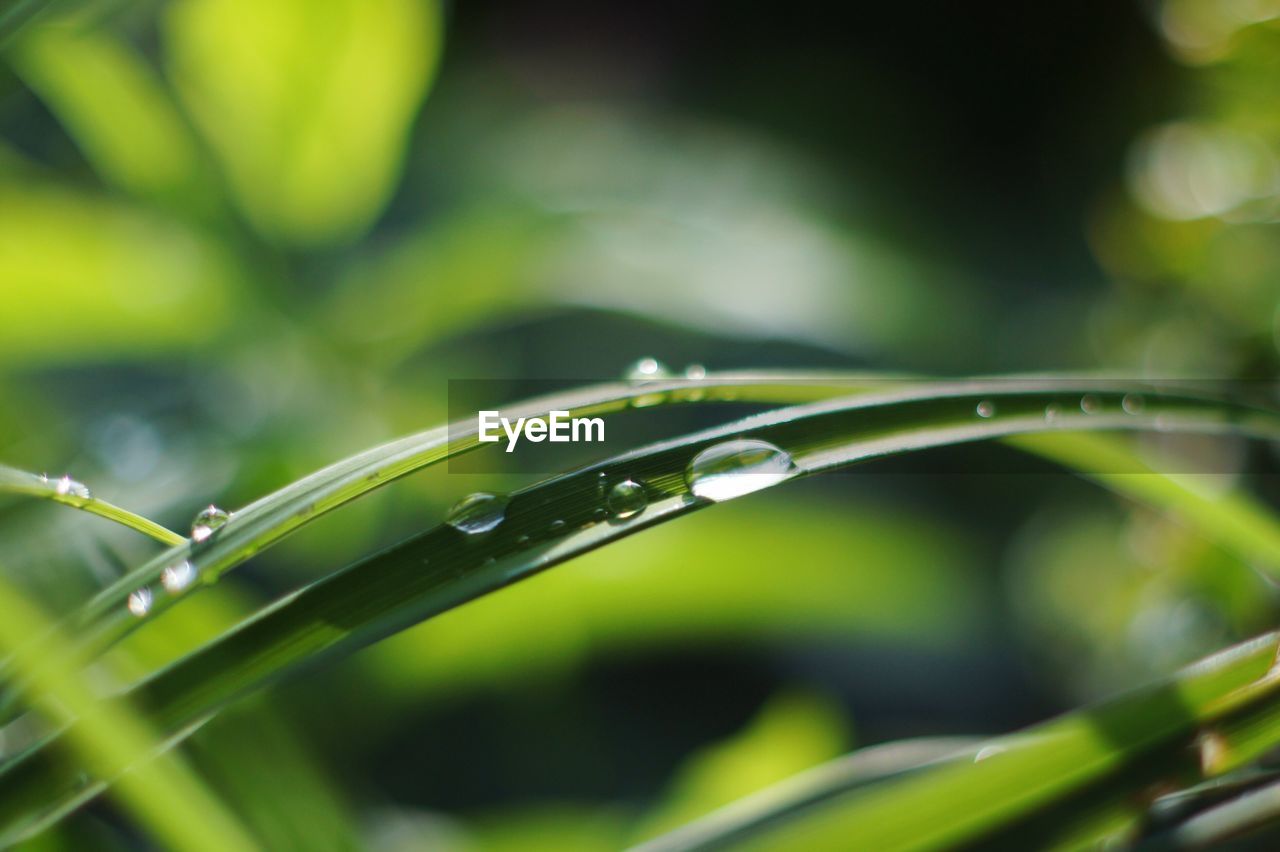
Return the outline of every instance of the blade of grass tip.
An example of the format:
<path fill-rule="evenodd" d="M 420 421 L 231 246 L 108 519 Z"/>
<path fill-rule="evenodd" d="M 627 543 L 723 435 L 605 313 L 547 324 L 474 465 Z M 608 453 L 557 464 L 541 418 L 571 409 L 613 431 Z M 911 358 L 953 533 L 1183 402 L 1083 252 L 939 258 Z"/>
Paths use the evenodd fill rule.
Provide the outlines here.
<path fill-rule="evenodd" d="M 773 372 L 752 376 L 731 374 L 694 381 L 645 382 L 638 385 L 602 385 L 512 405 L 510 416 L 546 415 L 550 410 L 568 410 L 571 417 L 615 413 L 641 401 L 646 407 L 665 403 L 723 401 L 770 402 L 803 398 L 847 397 L 851 385 L 858 387 L 869 416 L 878 408 L 927 403 L 932 399 L 961 400 L 975 407 L 966 412 L 967 418 L 988 422 L 958 427 L 954 440 L 972 440 L 1014 433 L 990 429 L 991 415 L 975 414 L 977 406 L 1009 402 L 993 420 L 999 424 L 1019 420 L 1018 432 L 1060 428 L 1232 431 L 1259 419 L 1261 412 L 1186 395 L 1162 395 L 1152 385 L 1062 377 L 922 382 L 877 394 L 867 390 L 876 380 L 860 374 L 796 378 Z M 411 435 L 340 461 L 240 510 L 209 541 L 179 546 L 153 559 L 102 591 L 71 619 L 74 634 L 83 637 L 88 654 L 106 647 L 136 627 L 138 621 L 125 615 L 128 598 L 139 589 L 154 583 L 172 566 L 187 566 L 207 584 L 326 512 L 409 473 L 480 447 L 474 420 Z M 1126 414 L 1121 401 L 1138 390 L 1152 399 L 1141 414 Z M 156 595 L 151 612 L 160 613 L 174 602 L 173 596 Z M 1045 414 L 1056 406 L 1066 412 L 1047 421 Z M 1081 411 L 1082 394 L 1091 400 L 1091 411 Z M 890 438 L 890 451 L 899 451 L 897 440 Z M 195 584 L 178 590 L 184 593 L 199 587 Z M 1028 401 L 1041 406 L 1039 410 L 1028 409 Z M 891 388 L 905 380 L 893 378 Z M 1220 414 L 1215 423 L 1210 411 Z"/>
<path fill-rule="evenodd" d="M 129 713 L 121 702 L 103 703 L 92 694 L 77 672 L 41 655 L 31 655 L 22 650 L 26 638 L 50 630 L 50 620 L 0 576 L 0 643 L 13 651 L 14 664 L 78 720 L 69 727 L 68 745 L 79 757 L 85 768 L 97 775 L 118 778 L 116 788 L 119 801 L 160 844 L 168 848 L 214 852 L 256 848 L 237 822 L 186 768 L 176 754 L 162 755 L 158 760 L 147 757 L 161 753 L 163 746 L 137 717 Z M 19 831 L 25 837 L 41 827 L 40 811 L 26 811 L 28 821 Z M 31 804 L 25 790 L 11 791 L 13 805 L 23 810 Z M 0 846 L 8 846 L 13 838 L 0 834 Z"/>
<path fill-rule="evenodd" d="M 1280 680 L 1274 667 L 1280 634 L 1268 634 L 1217 654 L 1156 683 L 1013 734 L 984 741 L 971 758 L 942 759 L 918 771 L 902 773 L 874 786 L 850 785 L 840 776 L 830 777 L 828 789 L 804 790 L 804 796 L 785 795 L 757 798 L 755 813 L 740 812 L 732 822 L 704 825 L 700 832 L 687 834 L 697 842 L 680 843 L 682 828 L 654 842 L 654 849 L 675 850 L 721 848 L 726 842 L 749 840 L 752 850 L 812 848 L 835 836 L 849 848 L 888 850 L 912 848 L 952 848 L 986 842 L 999 832 L 1137 767 L 1151 777 L 1131 777 L 1098 803 L 1114 805 L 1168 772 L 1196 773 L 1198 756 L 1192 745 L 1204 727 L 1241 710 L 1267 704 L 1272 715 L 1280 704 Z"/>
<path fill-rule="evenodd" d="M 131 693 L 164 731 L 175 731 L 283 674 L 368 644 L 436 614 L 624 536 L 726 499 L 804 475 L 894 453 L 1053 428 L 1110 429 L 1154 428 L 1157 416 L 1164 430 L 1280 436 L 1280 418 L 1271 413 L 1184 397 L 1154 397 L 1143 417 L 1120 413 L 1121 395 L 1100 393 L 1092 410 L 1045 423 L 1044 407 L 1061 403 L 1062 391 L 1025 387 L 1017 391 L 969 384 L 946 395 L 899 392 L 833 400 L 778 410 L 646 447 L 531 486 L 508 497 L 478 501 L 479 518 L 458 518 L 309 585 L 264 608 L 232 630 L 139 684 Z M 719 459 L 711 472 L 720 471 L 721 451 L 747 436 L 778 451 L 766 459 L 770 470 L 728 483 L 703 481 L 700 494 L 690 484 L 707 452 Z M 10 785 L 62 786 L 40 747 L 0 768 L 0 803 Z M 610 515 L 604 498 L 609 485 L 625 480 L 641 482 L 648 503 L 642 512 Z M 1003 413 L 997 418 L 978 409 L 994 400 Z M 760 444 L 746 444 L 757 457 Z"/>
<path fill-rule="evenodd" d="M 1275 579 L 1280 580 L 1280 518 L 1239 490 L 1212 495 L 1195 487 L 1194 481 L 1157 471 L 1143 461 L 1129 448 L 1113 436 L 1079 433 L 1023 435 L 1005 439 L 1010 445 L 1075 470 L 1085 477 L 1116 493 L 1141 503 L 1168 511 L 1184 519 L 1224 547 L 1238 554 Z"/>
<path fill-rule="evenodd" d="M 0 464 L 0 492 L 32 496 L 75 508 L 107 519 L 148 536 L 161 543 L 172 546 L 186 544 L 186 538 L 142 516 L 93 496 L 84 484 L 67 476 L 52 479 L 45 475 L 37 475 Z"/>

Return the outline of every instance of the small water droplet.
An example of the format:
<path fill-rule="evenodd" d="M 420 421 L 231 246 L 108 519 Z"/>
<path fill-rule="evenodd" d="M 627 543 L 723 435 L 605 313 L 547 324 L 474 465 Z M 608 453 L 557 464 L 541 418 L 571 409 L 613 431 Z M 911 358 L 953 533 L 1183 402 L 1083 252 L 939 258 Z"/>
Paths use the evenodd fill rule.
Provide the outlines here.
<path fill-rule="evenodd" d="M 528 547 L 532 541 L 529 535 L 521 534 L 515 540 L 516 547 L 523 548 Z"/>
<path fill-rule="evenodd" d="M 632 382 L 657 380 L 670 377 L 670 372 L 667 367 L 653 357 L 646 357 L 638 360 L 628 367 L 624 375 L 627 380 Z"/>
<path fill-rule="evenodd" d="M 507 497 L 485 492 L 476 492 L 461 499 L 448 512 L 444 523 L 466 534 L 473 535 L 486 533 L 497 527 L 505 519 L 505 511 L 508 501 Z"/>
<path fill-rule="evenodd" d="M 706 378 L 707 371 L 704 365 L 696 363 L 687 365 L 684 371 L 684 375 L 686 379 L 695 380 L 701 380 Z"/>
<path fill-rule="evenodd" d="M 87 486 L 69 476 L 65 475 L 57 481 L 55 488 L 57 494 L 87 500 L 91 498 L 91 493 Z"/>
<path fill-rule="evenodd" d="M 1122 400 L 1122 409 L 1127 413 L 1131 415 L 1136 415 L 1141 413 L 1145 407 L 1145 399 L 1140 395 L 1131 393 L 1125 395 Z"/>
<path fill-rule="evenodd" d="M 1051 402 L 1045 406 L 1045 419 L 1048 421 L 1055 421 L 1061 416 L 1062 410 L 1061 405 L 1055 402 Z"/>
<path fill-rule="evenodd" d="M 1092 394 L 1086 394 L 1081 398 L 1080 407 L 1083 412 L 1087 414 L 1093 414 L 1098 413 L 1101 409 L 1101 402 L 1098 397 Z"/>
<path fill-rule="evenodd" d="M 628 479 L 619 482 L 612 486 L 606 498 L 606 504 L 608 511 L 615 519 L 626 519 L 637 515 L 644 511 L 648 504 L 647 492 L 642 484 L 633 480 Z"/>
<path fill-rule="evenodd" d="M 695 497 L 718 502 L 736 498 L 771 486 L 795 475 L 796 469 L 790 455 L 773 444 L 757 439 L 735 439 L 711 446 L 694 456 L 685 472 L 686 483 Z"/>
<path fill-rule="evenodd" d="M 207 540 L 230 519 L 230 514 L 215 505 L 211 504 L 196 514 L 192 521 L 191 536 L 193 542 L 199 543 Z"/>
<path fill-rule="evenodd" d="M 153 599 L 153 595 L 150 587 L 143 587 L 130 594 L 127 600 L 127 607 L 130 613 L 139 618 L 146 616 L 152 607 Z"/>
<path fill-rule="evenodd" d="M 557 519 L 551 522 L 548 528 L 550 532 L 558 532 L 565 527 L 565 520 Z"/>
<path fill-rule="evenodd" d="M 168 566 L 162 571 L 161 582 L 167 592 L 174 594 L 182 591 L 191 585 L 197 577 L 198 573 L 194 565 L 189 561 L 185 560 L 174 565 Z"/>
<path fill-rule="evenodd" d="M 981 400 L 976 407 L 976 412 L 980 418 L 988 419 L 994 416 L 996 409 L 994 402 L 990 400 Z"/>

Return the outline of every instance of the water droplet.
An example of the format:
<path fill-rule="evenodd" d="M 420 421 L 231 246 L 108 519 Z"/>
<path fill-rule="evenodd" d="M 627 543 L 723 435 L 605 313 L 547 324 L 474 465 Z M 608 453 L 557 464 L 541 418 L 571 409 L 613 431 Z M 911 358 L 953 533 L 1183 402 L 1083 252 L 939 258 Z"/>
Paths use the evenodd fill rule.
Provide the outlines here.
<path fill-rule="evenodd" d="M 1092 394 L 1086 394 L 1081 398 L 1080 407 L 1083 412 L 1087 414 L 1093 414 L 1098 413 L 1101 409 L 1101 402 L 1098 397 Z"/>
<path fill-rule="evenodd" d="M 175 594 L 182 591 L 191 585 L 197 577 L 198 573 L 194 565 L 189 561 L 185 560 L 174 565 L 168 566 L 162 571 L 161 582 L 166 591 Z"/>
<path fill-rule="evenodd" d="M 976 407 L 976 412 L 979 417 L 986 419 L 993 417 L 996 411 L 995 403 L 990 400 L 981 400 Z"/>
<path fill-rule="evenodd" d="M 641 483 L 628 479 L 616 483 L 609 491 L 606 498 L 606 504 L 608 511 L 615 519 L 626 519 L 637 515 L 644 511 L 648 504 L 648 497 L 644 487 Z"/>
<path fill-rule="evenodd" d="M 638 360 L 628 367 L 624 375 L 628 381 L 650 381 L 670 377 L 671 374 L 667 367 L 657 360 L 651 357 L 646 357 Z"/>
<path fill-rule="evenodd" d="M 551 522 L 548 528 L 550 532 L 558 532 L 565 527 L 565 520 L 558 519 Z"/>
<path fill-rule="evenodd" d="M 686 482 L 695 497 L 718 502 L 735 498 L 766 488 L 789 478 L 797 472 L 789 454 L 772 444 L 758 439 L 735 439 L 712 446 L 698 453 L 690 462 L 685 473 Z"/>
<path fill-rule="evenodd" d="M 211 537 L 218 529 L 225 525 L 230 518 L 230 514 L 215 505 L 211 504 L 198 512 L 193 519 L 191 530 L 191 539 L 197 543 L 205 541 Z"/>
<path fill-rule="evenodd" d="M 1136 415 L 1141 413 L 1145 407 L 1145 399 L 1140 395 L 1131 393 L 1125 395 L 1122 400 L 1122 409 L 1127 413 L 1131 415 Z"/>
<path fill-rule="evenodd" d="M 529 535 L 521 534 L 515 540 L 516 547 L 525 548 L 531 544 L 531 539 Z"/>
<path fill-rule="evenodd" d="M 461 499 L 448 512 L 445 523 L 461 532 L 471 535 L 487 533 L 497 527 L 504 519 L 508 498 L 486 492 L 476 492 Z"/>
<path fill-rule="evenodd" d="M 55 488 L 57 494 L 87 500 L 91 498 L 91 493 L 87 486 L 69 476 L 64 475 L 57 482 Z"/>
<path fill-rule="evenodd" d="M 1062 410 L 1061 405 L 1055 402 L 1051 402 L 1045 406 L 1045 419 L 1048 421 L 1055 421 L 1061 416 Z"/>
<path fill-rule="evenodd" d="M 127 600 L 127 607 L 130 613 L 139 618 L 146 616 L 152 607 L 153 597 L 152 590 L 148 587 L 143 587 L 130 594 Z"/>
<path fill-rule="evenodd" d="M 707 371 L 704 365 L 695 363 L 687 366 L 684 371 L 685 378 L 691 380 L 702 380 L 706 378 Z"/>

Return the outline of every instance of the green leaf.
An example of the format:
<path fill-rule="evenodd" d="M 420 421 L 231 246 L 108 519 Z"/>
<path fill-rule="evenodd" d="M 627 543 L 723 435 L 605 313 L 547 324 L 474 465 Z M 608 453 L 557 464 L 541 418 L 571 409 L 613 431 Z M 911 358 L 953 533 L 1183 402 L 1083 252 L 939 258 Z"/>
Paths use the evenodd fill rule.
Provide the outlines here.
<path fill-rule="evenodd" d="M 0 313 L 0 358 L 11 364 L 26 362 L 67 363 L 89 355 L 99 361 L 113 357 L 187 349 L 209 340 L 224 327 L 237 274 L 231 260 L 217 247 L 192 231 L 129 206 L 37 183 L 0 182 L 0 265 L 4 278 L 4 308 Z"/>
<path fill-rule="evenodd" d="M 244 212 L 260 232 L 275 241 L 311 245 L 359 236 L 383 209 L 398 179 L 411 125 L 434 72 L 439 57 L 442 22 L 435 0 L 180 0 L 167 6 L 162 28 L 170 75 L 181 98 L 212 147 Z"/>
<path fill-rule="evenodd" d="M 139 196 L 161 199 L 186 209 L 206 207 L 213 189 L 197 144 L 158 77 L 142 57 L 127 44 L 104 30 L 62 23 L 31 28 L 9 52 L 15 70 L 57 116 L 103 179 Z"/>

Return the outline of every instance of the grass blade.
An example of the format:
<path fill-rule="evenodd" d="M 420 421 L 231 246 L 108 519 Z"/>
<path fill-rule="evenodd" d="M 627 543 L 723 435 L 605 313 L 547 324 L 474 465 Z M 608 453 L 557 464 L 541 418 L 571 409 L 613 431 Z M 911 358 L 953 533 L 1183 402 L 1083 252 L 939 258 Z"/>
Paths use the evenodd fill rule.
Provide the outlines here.
<path fill-rule="evenodd" d="M 1111 436 L 1081 433 L 1068 434 L 1029 434 L 1006 438 L 1006 443 L 1074 470 L 1114 492 L 1141 503 L 1169 511 L 1186 520 L 1223 546 L 1262 568 L 1274 578 L 1280 579 L 1280 520 L 1265 507 L 1239 492 L 1210 495 L 1182 478 L 1157 471 L 1135 456 L 1133 452 Z"/>
<path fill-rule="evenodd" d="M 734 400 L 776 403 L 837 396 L 831 405 L 850 414 L 850 428 L 891 428 L 899 411 L 908 421 L 922 409 L 943 407 L 949 420 L 948 435 L 922 434 L 920 447 L 1060 429 L 1197 431 L 1204 433 L 1240 432 L 1273 437 L 1277 434 L 1275 414 L 1190 395 L 1152 393 L 1152 385 L 1072 378 L 914 382 L 901 389 L 848 397 L 851 386 L 883 385 L 885 380 L 847 374 L 802 378 L 780 374 L 714 376 L 700 382 L 676 381 L 597 386 L 510 406 L 511 416 L 541 415 L 560 408 L 578 416 L 617 413 L 642 397 L 646 404 Z M 72 621 L 75 635 L 83 636 L 90 650 L 105 647 L 138 625 L 126 614 L 125 602 L 136 589 L 155 583 L 167 567 L 189 562 L 205 583 L 212 581 L 316 518 L 400 477 L 478 447 L 474 422 L 421 432 L 357 454 L 294 483 L 242 509 L 209 541 L 197 545 L 187 542 L 162 554 L 101 591 Z M 879 447 L 866 436 L 858 460 L 915 448 L 906 434 L 888 431 Z M 1127 414 L 1121 405 L 1125 397 L 1139 391 L 1151 399 L 1141 414 Z M 779 417 L 807 421 L 825 411 L 817 401 L 809 411 L 790 409 Z M 1001 413 L 992 420 L 975 415 L 981 403 L 998 406 Z M 156 595 L 152 611 L 157 614 L 174 603 L 175 597 Z M 1081 394 L 1090 396 L 1098 407 L 1092 414 L 1080 410 Z M 834 464 L 845 463 L 838 449 L 848 441 L 836 434 Z M 817 454 L 812 461 L 813 471 L 823 467 Z M 1046 421 L 1046 408 L 1062 412 Z"/>
<path fill-rule="evenodd" d="M 91 495 L 84 485 L 67 477 L 52 480 L 48 476 L 32 474 L 0 464 L 0 491 L 36 497 L 76 508 L 102 517 L 146 535 L 163 544 L 174 546 L 186 544 L 186 538 L 144 517 Z"/>
<path fill-rule="evenodd" d="M 1128 771 L 1140 770 L 1144 777 L 1128 776 L 1101 801 L 1113 807 L 1118 799 L 1140 808 L 1132 792 L 1158 779 L 1223 771 L 1221 765 L 1203 764 L 1193 745 L 1206 730 L 1212 730 L 1218 747 L 1230 749 L 1237 740 L 1217 728 L 1218 723 L 1241 713 L 1272 718 L 1280 711 L 1280 674 L 1274 666 L 1280 634 L 1269 634 L 1215 655 L 1164 680 L 1092 707 L 1084 708 L 1010 736 L 999 737 L 919 771 L 901 774 L 870 787 L 834 774 L 819 777 L 817 785 L 782 787 L 729 815 L 721 814 L 687 826 L 641 848 L 667 851 L 717 848 L 745 837 L 754 849 L 820 848 L 834 837 L 850 849 L 950 848 L 979 842 L 992 844 L 994 836 L 1017 828 L 1019 823 Z M 1040 846 L 1048 841 L 1043 823 L 1034 834 Z M 1071 819 L 1081 821 L 1082 812 L 1078 806 Z"/>

